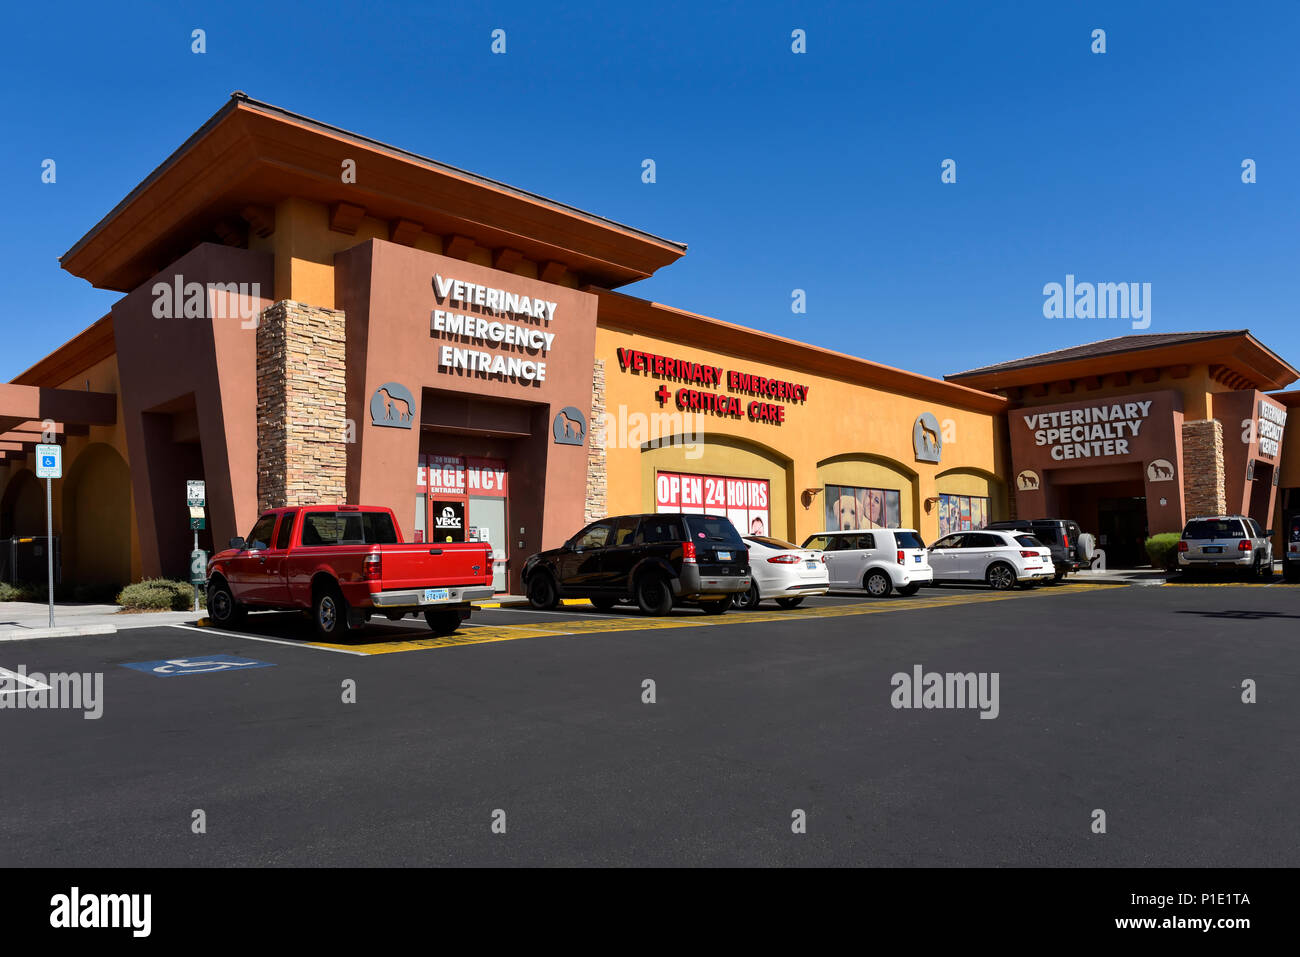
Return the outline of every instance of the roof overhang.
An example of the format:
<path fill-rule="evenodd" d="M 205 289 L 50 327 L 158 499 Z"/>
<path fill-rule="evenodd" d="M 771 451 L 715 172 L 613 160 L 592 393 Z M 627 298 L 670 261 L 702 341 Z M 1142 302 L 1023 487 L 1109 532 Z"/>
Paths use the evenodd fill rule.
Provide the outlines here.
<path fill-rule="evenodd" d="M 1006 410 L 1010 403 L 1002 396 L 825 349 L 820 347 L 596 287 L 585 289 L 599 296 L 598 326 L 658 337 L 751 360 L 802 371 L 892 393 L 931 400 L 953 407 L 993 414 Z"/>
<path fill-rule="evenodd" d="M 979 371 L 945 376 L 947 380 L 990 391 L 999 391 L 1097 376 L 1200 365 L 1217 366 L 1216 377 L 1222 381 L 1235 383 L 1238 388 L 1253 388 L 1265 391 L 1282 388 L 1300 378 L 1300 372 L 1247 332 L 1233 332 L 1220 336 L 1054 362 L 1047 362 L 1001 370 Z"/>
<path fill-rule="evenodd" d="M 589 281 L 612 287 L 645 278 L 684 255 L 685 246 L 574 208 L 237 94 L 185 142 L 62 257 L 62 267 L 98 287 L 124 291 L 133 289 L 199 242 L 210 240 L 227 223 L 240 221 L 249 208 L 273 208 L 282 198 L 299 197 L 394 222 L 446 237 L 463 236 L 488 249 L 513 251 L 540 263 L 557 262 Z M 343 161 L 355 161 L 356 183 L 342 182 Z"/>

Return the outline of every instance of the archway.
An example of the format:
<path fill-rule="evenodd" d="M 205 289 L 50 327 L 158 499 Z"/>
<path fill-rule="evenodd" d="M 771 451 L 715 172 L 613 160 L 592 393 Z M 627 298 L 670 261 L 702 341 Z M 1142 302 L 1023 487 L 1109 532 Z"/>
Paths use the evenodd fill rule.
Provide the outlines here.
<path fill-rule="evenodd" d="M 24 468 L 17 472 L 9 481 L 0 500 L 0 538 L 8 538 L 14 535 L 44 537 L 46 530 L 46 515 L 43 484 L 31 470 Z"/>
<path fill-rule="evenodd" d="M 62 561 L 64 582 L 74 585 L 126 585 L 131 575 L 131 485 L 128 465 L 111 445 L 96 443 L 85 448 L 72 462 L 63 485 Z"/>
<path fill-rule="evenodd" d="M 823 524 L 825 528 L 865 528 L 892 525 L 919 528 L 918 473 L 903 462 L 876 453 L 850 452 L 827 457 L 817 463 L 817 482 L 823 493 Z"/>

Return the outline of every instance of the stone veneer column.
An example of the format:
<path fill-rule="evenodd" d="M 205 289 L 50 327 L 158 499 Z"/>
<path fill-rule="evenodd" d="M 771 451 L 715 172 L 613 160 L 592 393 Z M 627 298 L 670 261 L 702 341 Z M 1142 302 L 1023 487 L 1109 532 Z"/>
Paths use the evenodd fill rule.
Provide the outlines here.
<path fill-rule="evenodd" d="M 605 517 L 607 513 L 606 479 L 605 365 L 604 359 L 594 361 L 591 414 L 587 437 L 588 451 L 586 493 L 583 521 L 588 523 Z"/>
<path fill-rule="evenodd" d="M 286 300 L 275 303 L 262 314 L 257 332 L 258 510 L 283 506 L 346 501 L 345 313 Z"/>
<path fill-rule="evenodd" d="M 1182 427 L 1183 455 L 1183 482 L 1186 516 L 1225 514 L 1227 508 L 1223 435 L 1223 427 L 1219 420 L 1185 421 Z"/>

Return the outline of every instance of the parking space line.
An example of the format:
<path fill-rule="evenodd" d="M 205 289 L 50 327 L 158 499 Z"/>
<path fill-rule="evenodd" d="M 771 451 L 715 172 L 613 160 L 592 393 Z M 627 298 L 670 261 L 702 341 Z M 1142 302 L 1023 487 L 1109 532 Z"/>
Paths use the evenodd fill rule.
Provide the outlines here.
<path fill-rule="evenodd" d="M 472 632 L 419 639 L 381 641 L 352 647 L 364 654 L 384 654 L 436 649 L 532 638 L 581 637 L 593 635 L 795 621 L 878 614 L 1020 599 L 1046 598 L 1101 589 L 1126 587 L 1118 585 L 1091 584 L 1044 592 L 957 592 L 921 600 L 871 600 L 849 604 L 818 607 L 801 607 L 796 611 L 739 612 L 720 616 L 695 615 L 665 618 L 647 618 L 633 615 L 596 618 L 574 618 L 501 625 L 483 624 Z M 313 647 L 343 648 L 317 644 Z"/>
<path fill-rule="evenodd" d="M 341 646 L 333 646 L 317 643 L 277 639 L 243 633 L 220 630 L 209 627 L 202 627 L 180 624 L 169 624 L 168 627 L 190 630 L 209 635 L 219 635 L 233 638 L 285 645 L 293 647 L 305 647 L 348 654 L 365 656 L 367 652 L 351 649 Z"/>

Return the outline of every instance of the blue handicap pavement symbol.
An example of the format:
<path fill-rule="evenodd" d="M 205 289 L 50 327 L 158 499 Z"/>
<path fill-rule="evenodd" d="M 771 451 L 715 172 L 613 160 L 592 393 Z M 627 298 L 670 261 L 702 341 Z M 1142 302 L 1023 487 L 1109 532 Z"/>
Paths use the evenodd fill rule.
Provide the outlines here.
<path fill-rule="evenodd" d="M 229 655 L 210 655 L 136 663 L 123 663 L 125 667 L 162 677 L 203 674 L 225 671 L 244 670 L 254 668 L 273 667 L 275 664 Z"/>

